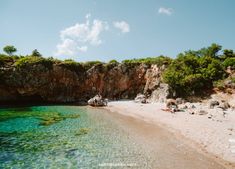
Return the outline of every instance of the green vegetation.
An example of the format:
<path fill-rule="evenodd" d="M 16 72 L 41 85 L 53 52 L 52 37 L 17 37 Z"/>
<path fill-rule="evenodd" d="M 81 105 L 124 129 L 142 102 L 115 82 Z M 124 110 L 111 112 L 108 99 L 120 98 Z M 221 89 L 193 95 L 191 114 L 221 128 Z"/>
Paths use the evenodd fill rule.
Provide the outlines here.
<path fill-rule="evenodd" d="M 229 58 L 235 57 L 235 52 L 234 54 L 233 50 L 224 49 L 226 50 L 223 51 L 223 55 L 222 58 L 226 58 L 224 59 Z"/>
<path fill-rule="evenodd" d="M 155 64 L 159 66 L 164 65 L 162 64 L 169 65 L 171 63 L 172 59 L 168 57 L 164 56 L 160 56 L 158 57 L 152 57 L 144 58 L 136 59 L 126 60 L 122 61 L 122 63 L 131 64 L 135 63 L 142 64 L 140 63 L 149 64 Z"/>
<path fill-rule="evenodd" d="M 215 81 L 213 84 L 214 87 L 220 90 L 224 90 L 225 88 L 224 81 L 222 80 L 217 80 L 219 81 Z"/>
<path fill-rule="evenodd" d="M 223 66 L 226 68 L 230 66 L 232 69 L 235 69 L 235 56 L 231 58 L 230 57 L 225 59 L 223 63 Z"/>
<path fill-rule="evenodd" d="M 14 64 L 16 68 L 20 68 L 30 66 L 30 65 L 41 64 L 48 68 L 52 68 L 53 62 L 53 60 L 45 58 L 33 56 L 28 56 L 20 58 L 14 63 Z"/>
<path fill-rule="evenodd" d="M 231 80 L 234 84 L 235 82 L 235 77 L 232 77 Z"/>
<path fill-rule="evenodd" d="M 225 70 L 228 65 L 226 65 L 221 61 L 223 56 L 218 55 L 218 53 L 221 49 L 221 45 L 213 44 L 207 48 L 203 48 L 197 51 L 188 51 L 184 53 L 179 54 L 175 60 L 170 64 L 168 68 L 164 73 L 163 77 L 165 82 L 169 84 L 172 89 L 177 92 L 176 94 L 181 96 L 188 95 L 198 94 L 202 94 L 202 89 L 209 89 L 213 87 L 213 83 L 217 81 L 225 78 L 227 74 Z"/>
<path fill-rule="evenodd" d="M 107 63 L 110 64 L 117 64 L 120 63 L 116 60 L 111 60 Z"/>
<path fill-rule="evenodd" d="M 94 66 L 103 64 L 103 62 L 99 61 L 90 61 L 82 63 L 83 67 L 84 65 L 85 70 L 87 70 L 92 67 Z"/>
<path fill-rule="evenodd" d="M 78 114 L 62 114 L 55 112 L 37 112 L 28 110 L 24 110 L 19 112 L 19 110 L 17 109 L 18 111 L 13 111 L 15 110 L 9 111 L 7 111 L 3 113 L 0 113 L 0 122 L 2 121 L 6 121 L 11 119 L 20 118 L 27 118 L 31 117 L 39 119 L 39 125 L 48 126 L 66 119 L 69 118 L 78 118 L 81 116 Z"/>
<path fill-rule="evenodd" d="M 0 54 L 0 66 L 4 66 L 5 64 L 9 62 L 13 62 L 14 59 L 10 56 L 2 54 Z"/>
<path fill-rule="evenodd" d="M 37 51 L 39 50 L 36 49 L 32 51 L 32 56 L 39 57 L 43 56 Z"/>
<path fill-rule="evenodd" d="M 155 64 L 159 66 L 165 65 L 166 69 L 163 75 L 163 79 L 170 87 L 174 91 L 176 91 L 176 94 L 181 96 L 186 95 L 200 94 L 203 89 L 210 89 L 214 86 L 217 86 L 218 88 L 222 88 L 222 84 L 220 81 L 227 77 L 226 69 L 229 67 L 232 69 L 235 69 L 235 54 L 233 50 L 225 49 L 222 52 L 222 47 L 217 44 L 213 44 L 210 46 L 196 51 L 190 50 L 179 54 L 175 59 L 165 56 L 143 58 L 124 60 L 120 63 L 116 60 L 112 60 L 107 63 L 104 63 L 99 61 L 77 62 L 73 60 L 69 59 L 63 61 L 55 59 L 51 57 L 47 58 L 43 58 L 39 52 L 35 49 L 30 56 L 19 56 L 12 54 L 18 50 L 13 46 L 6 46 L 3 50 L 9 55 L 0 54 L 0 67 L 6 67 L 13 66 L 17 68 L 27 68 L 27 66 L 38 64 L 44 65 L 46 68 L 51 69 L 54 64 L 60 66 L 77 73 L 83 73 L 88 70 L 94 66 L 96 66 L 96 69 L 100 72 L 106 72 L 119 65 L 120 64 L 124 64 L 125 70 L 132 71 L 137 65 L 144 64 L 148 66 L 152 64 Z"/>
<path fill-rule="evenodd" d="M 17 51 L 17 49 L 13 46 L 7 45 L 9 46 L 5 46 L 3 49 L 5 53 L 6 52 L 8 55 L 12 56 L 13 53 Z"/>
<path fill-rule="evenodd" d="M 71 59 L 67 59 L 67 60 L 62 61 L 64 62 L 59 62 L 59 65 L 69 70 L 73 71 L 78 72 L 82 70 L 83 70 L 83 68 L 81 64 L 77 62 L 75 62 L 75 61 Z"/>

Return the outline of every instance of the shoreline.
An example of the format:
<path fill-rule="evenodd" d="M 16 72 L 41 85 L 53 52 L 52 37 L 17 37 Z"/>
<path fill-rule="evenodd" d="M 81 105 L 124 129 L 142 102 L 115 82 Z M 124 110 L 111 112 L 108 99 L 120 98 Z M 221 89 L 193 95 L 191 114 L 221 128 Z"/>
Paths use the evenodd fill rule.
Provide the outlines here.
<path fill-rule="evenodd" d="M 215 117 L 218 119 L 212 120 L 204 115 L 191 115 L 188 111 L 182 112 L 177 112 L 174 114 L 161 110 L 161 109 L 165 108 L 165 104 L 161 103 L 152 103 L 146 104 L 136 103 L 132 101 L 111 101 L 104 109 L 108 110 L 113 113 L 117 113 L 126 116 L 132 117 L 140 120 L 144 122 L 149 124 L 156 125 L 172 133 L 178 138 L 187 144 L 191 147 L 200 152 L 211 157 L 216 161 L 228 168 L 235 168 L 235 153 L 232 148 L 235 144 L 231 145 L 233 142 L 233 137 L 235 140 L 235 134 L 234 130 L 226 131 L 228 127 L 235 127 L 235 116 L 233 112 L 229 112 L 232 117 L 229 117 L 232 119 L 227 119 L 220 120 L 224 117 Z M 215 109 L 209 114 L 212 115 L 214 110 L 217 114 L 218 113 Z"/>

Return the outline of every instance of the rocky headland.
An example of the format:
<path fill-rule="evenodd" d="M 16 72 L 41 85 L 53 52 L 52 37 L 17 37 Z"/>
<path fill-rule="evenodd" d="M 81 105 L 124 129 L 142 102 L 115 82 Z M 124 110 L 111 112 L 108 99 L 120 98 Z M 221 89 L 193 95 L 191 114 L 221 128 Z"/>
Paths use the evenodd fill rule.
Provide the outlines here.
<path fill-rule="evenodd" d="M 145 93 L 153 100 L 164 98 L 168 95 L 168 89 L 166 84 L 162 82 L 162 78 L 161 75 L 165 68 L 164 64 L 160 66 L 154 64 L 134 63 L 111 63 L 107 64 L 103 63 L 94 63 L 89 65 L 74 63 L 76 62 L 58 62 L 38 58 L 36 62 L 27 62 L 24 64 L 19 65 L 19 63 L 13 59 L 4 60 L 4 64 L 1 65 L 0 70 L 0 103 L 32 102 L 59 103 L 75 103 L 88 100 L 97 94 L 101 94 L 105 98 L 113 100 L 122 99 L 133 99 L 139 93 Z"/>

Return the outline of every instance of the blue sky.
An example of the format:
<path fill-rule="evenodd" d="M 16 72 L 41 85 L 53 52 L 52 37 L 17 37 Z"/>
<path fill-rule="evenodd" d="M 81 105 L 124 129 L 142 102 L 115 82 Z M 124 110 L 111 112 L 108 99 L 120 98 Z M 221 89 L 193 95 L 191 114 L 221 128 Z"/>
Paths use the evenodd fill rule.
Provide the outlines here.
<path fill-rule="evenodd" d="M 61 59 L 70 58 L 78 61 L 97 60 L 107 61 L 113 59 L 121 60 L 125 59 L 163 55 L 174 57 L 181 52 L 190 49 L 198 49 L 208 46 L 212 43 L 217 43 L 226 48 L 235 50 L 235 0 L 133 0 L 0 0 L 0 49 L 7 45 L 14 45 L 18 50 L 17 54 L 30 54 L 33 49 L 37 49 L 45 56 L 53 56 Z"/>

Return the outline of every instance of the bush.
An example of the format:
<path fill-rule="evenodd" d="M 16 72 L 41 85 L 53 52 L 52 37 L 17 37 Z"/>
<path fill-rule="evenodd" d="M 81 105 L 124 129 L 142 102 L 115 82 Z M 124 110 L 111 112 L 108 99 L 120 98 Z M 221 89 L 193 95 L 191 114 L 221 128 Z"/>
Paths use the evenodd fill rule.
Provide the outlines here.
<path fill-rule="evenodd" d="M 14 60 L 14 58 L 10 56 L 2 54 L 0 54 L 0 66 L 4 66 L 7 62 L 13 62 Z"/>
<path fill-rule="evenodd" d="M 130 64 L 133 63 L 142 64 L 140 63 L 149 64 L 155 64 L 159 66 L 163 65 L 164 64 L 169 65 L 171 63 L 172 59 L 168 57 L 162 56 L 158 56 L 160 57 L 154 57 L 142 58 L 138 59 L 124 60 L 123 59 L 122 63 Z"/>
<path fill-rule="evenodd" d="M 26 56 L 28 57 L 23 57 L 17 60 L 14 65 L 17 67 L 15 68 L 22 68 L 28 66 L 28 65 L 41 64 L 50 69 L 51 69 L 53 64 L 53 60 L 40 57 L 30 56 Z"/>
<path fill-rule="evenodd" d="M 235 77 L 231 77 L 230 80 L 233 82 L 231 83 L 235 83 Z"/>
<path fill-rule="evenodd" d="M 87 61 L 89 62 L 82 63 L 82 64 L 86 70 L 87 70 L 96 65 L 103 64 L 105 63 L 98 61 Z"/>
<path fill-rule="evenodd" d="M 169 84 L 170 87 L 175 91 L 177 95 L 182 96 L 194 94 L 200 94 L 203 88 L 204 89 L 208 89 L 212 87 L 213 87 L 213 82 L 218 80 L 223 79 L 226 77 L 226 73 L 224 69 L 220 60 L 210 56 L 204 55 L 205 56 L 201 55 L 202 56 L 197 55 L 197 52 L 186 52 L 185 54 L 181 54 L 169 65 L 168 69 L 164 72 L 163 77 L 164 81 Z"/>
<path fill-rule="evenodd" d="M 117 64 L 120 63 L 116 60 L 111 60 L 107 63 L 110 64 Z"/>
<path fill-rule="evenodd" d="M 219 81 L 215 81 L 213 84 L 214 87 L 219 89 L 220 90 L 224 90 L 225 88 L 224 81 L 222 80 L 217 80 Z"/>
<path fill-rule="evenodd" d="M 230 66 L 234 69 L 235 69 L 235 57 L 233 58 L 229 58 L 225 59 L 225 61 L 223 63 L 224 68 L 226 68 Z"/>
<path fill-rule="evenodd" d="M 62 61 L 59 65 L 66 68 L 67 69 L 72 70 L 70 71 L 81 72 L 83 70 L 83 66 L 79 63 L 74 61 L 74 60 L 69 59 L 67 60 Z"/>

